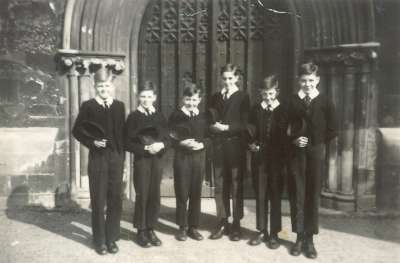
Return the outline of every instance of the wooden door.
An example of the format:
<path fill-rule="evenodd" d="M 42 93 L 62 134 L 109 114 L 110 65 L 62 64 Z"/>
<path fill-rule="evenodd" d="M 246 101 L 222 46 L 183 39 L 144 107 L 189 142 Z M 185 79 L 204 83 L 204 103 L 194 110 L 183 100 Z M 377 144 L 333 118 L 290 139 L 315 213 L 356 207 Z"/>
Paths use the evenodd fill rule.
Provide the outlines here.
<path fill-rule="evenodd" d="M 253 103 L 257 102 L 259 97 L 257 89 L 262 79 L 269 73 L 278 73 L 285 83 L 285 64 L 288 60 L 284 59 L 287 49 L 286 41 L 282 36 L 282 28 L 285 24 L 283 17 L 271 12 L 257 0 L 154 0 L 148 7 L 141 27 L 139 53 L 139 85 L 145 81 L 150 80 L 157 84 L 159 93 L 158 106 L 167 118 L 179 104 L 181 96 L 183 79 L 190 78 L 204 89 L 206 95 L 200 108 L 204 109 L 211 94 L 220 89 L 220 68 L 227 63 L 237 64 L 243 73 L 239 83 L 240 87 L 248 92 Z M 162 187 L 162 195 L 167 196 L 173 195 L 172 153 L 168 153 L 165 159 L 165 169 Z M 212 195 L 212 188 L 208 188 L 212 174 L 211 164 L 209 160 L 206 166 L 208 171 L 204 189 L 204 196 Z M 247 192 L 251 193 L 249 175 L 245 181 Z"/>

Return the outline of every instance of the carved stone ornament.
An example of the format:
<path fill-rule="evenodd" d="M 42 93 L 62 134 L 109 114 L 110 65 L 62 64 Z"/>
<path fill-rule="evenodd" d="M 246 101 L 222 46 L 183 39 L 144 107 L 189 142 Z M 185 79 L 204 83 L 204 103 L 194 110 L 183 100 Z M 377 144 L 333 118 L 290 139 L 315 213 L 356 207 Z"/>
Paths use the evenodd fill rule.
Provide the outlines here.
<path fill-rule="evenodd" d="M 311 49 L 305 50 L 305 57 L 307 60 L 311 60 L 319 64 L 342 64 L 350 66 L 353 65 L 357 65 L 369 62 L 373 62 L 377 59 L 378 55 L 377 51 L 379 47 L 379 43 L 369 42 L 370 43 L 355 44 L 341 45 L 327 48 L 315 49 Z"/>
<path fill-rule="evenodd" d="M 73 69 L 77 71 L 82 74 L 85 73 L 92 73 L 96 71 L 99 67 L 105 67 L 111 70 L 113 74 L 118 74 L 122 73 L 125 68 L 125 64 L 124 61 L 125 55 L 119 54 L 115 54 L 92 52 L 83 52 L 75 50 L 59 50 L 57 57 L 62 70 L 69 70 Z"/>

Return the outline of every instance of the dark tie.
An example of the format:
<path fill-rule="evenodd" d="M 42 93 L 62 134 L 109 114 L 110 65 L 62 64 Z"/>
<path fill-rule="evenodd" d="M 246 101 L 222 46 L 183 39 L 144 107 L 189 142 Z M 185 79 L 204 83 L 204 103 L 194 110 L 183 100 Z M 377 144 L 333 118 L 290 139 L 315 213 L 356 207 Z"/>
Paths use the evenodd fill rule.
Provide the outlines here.
<path fill-rule="evenodd" d="M 309 95 L 306 95 L 304 98 L 304 102 L 307 107 L 309 107 L 311 103 L 311 99 Z"/>
<path fill-rule="evenodd" d="M 189 111 L 190 117 L 194 117 L 194 112 L 193 111 Z"/>
<path fill-rule="evenodd" d="M 146 114 L 144 115 L 148 116 L 152 115 L 151 114 L 149 110 L 150 109 L 144 109 Z"/>
<path fill-rule="evenodd" d="M 228 91 L 225 91 L 223 94 L 223 99 L 225 102 L 228 98 Z"/>

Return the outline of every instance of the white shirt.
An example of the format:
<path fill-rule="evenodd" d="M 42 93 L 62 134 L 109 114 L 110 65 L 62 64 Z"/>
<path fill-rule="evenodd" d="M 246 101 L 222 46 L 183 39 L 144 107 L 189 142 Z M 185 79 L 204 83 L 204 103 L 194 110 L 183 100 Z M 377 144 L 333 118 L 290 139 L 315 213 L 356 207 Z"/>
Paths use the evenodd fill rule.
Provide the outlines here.
<path fill-rule="evenodd" d="M 95 99 L 97 103 L 103 107 L 107 107 L 106 106 L 109 108 L 112 104 L 114 99 L 112 97 L 106 98 L 108 99 L 103 99 L 98 96 L 96 96 Z"/>
<path fill-rule="evenodd" d="M 182 108 L 181 106 L 181 111 L 186 115 L 190 117 L 192 117 L 189 110 L 187 108 L 183 106 Z M 199 113 L 199 109 L 197 108 L 195 108 L 192 110 L 193 116 L 197 116 Z"/>
<path fill-rule="evenodd" d="M 156 112 L 156 110 L 154 106 L 152 106 L 146 109 L 141 105 L 140 104 L 137 108 L 137 110 L 147 116 L 149 112 L 150 115 Z"/>
<path fill-rule="evenodd" d="M 272 111 L 280 105 L 280 102 L 277 100 L 275 100 L 271 103 L 273 104 L 267 105 L 269 104 L 264 101 L 261 102 L 261 106 L 265 111 L 268 107 L 269 105 L 271 110 Z"/>
<path fill-rule="evenodd" d="M 221 91 L 222 97 L 223 95 L 223 98 L 226 93 L 226 98 L 229 99 L 231 95 L 240 90 L 239 89 L 239 88 L 236 87 L 232 89 L 223 88 Z"/>
<path fill-rule="evenodd" d="M 319 94 L 319 93 L 318 89 L 314 88 L 310 93 L 309 96 L 311 100 L 312 100 L 318 96 Z M 298 91 L 298 95 L 300 99 L 304 99 L 306 96 L 305 92 L 301 89 Z"/>

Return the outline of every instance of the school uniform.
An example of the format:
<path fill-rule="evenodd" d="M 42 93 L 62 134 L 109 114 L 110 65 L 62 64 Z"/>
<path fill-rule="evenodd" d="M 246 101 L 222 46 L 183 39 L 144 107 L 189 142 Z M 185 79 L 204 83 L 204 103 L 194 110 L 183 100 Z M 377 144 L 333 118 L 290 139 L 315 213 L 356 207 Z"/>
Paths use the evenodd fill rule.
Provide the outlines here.
<path fill-rule="evenodd" d="M 213 160 L 215 179 L 215 196 L 217 211 L 217 217 L 221 219 L 226 219 L 231 215 L 230 206 L 230 196 L 232 193 L 233 209 L 233 219 L 237 224 L 243 217 L 243 169 L 245 162 L 246 143 L 244 137 L 244 133 L 248 121 L 249 105 L 249 97 L 244 91 L 236 90 L 228 94 L 225 89 L 214 94 L 209 101 L 211 111 L 216 113 L 215 120 L 230 126 L 228 131 L 212 132 Z"/>
<path fill-rule="evenodd" d="M 249 119 L 249 124 L 255 126 L 255 133 L 253 138 L 249 142 L 256 144 L 259 148 L 258 152 L 252 152 L 251 157 L 251 161 L 253 185 L 256 195 L 256 228 L 261 232 L 267 233 L 268 229 L 268 200 L 271 204 L 270 215 L 270 233 L 276 234 L 281 231 L 281 198 L 283 183 L 282 170 L 285 163 L 285 151 L 287 119 L 284 107 L 277 101 L 269 105 L 263 101 L 252 108 Z"/>
<path fill-rule="evenodd" d="M 291 207 L 291 214 L 292 230 L 298 234 L 311 237 L 319 232 L 318 214 L 320 195 L 321 181 L 324 171 L 324 165 L 326 154 L 326 143 L 337 136 L 337 123 L 334 105 L 328 97 L 320 93 L 315 89 L 308 98 L 301 89 L 298 93 L 291 96 L 288 102 L 288 111 L 289 125 L 288 130 L 289 140 L 289 164 L 288 168 L 289 172 L 289 191 Z M 306 147 L 300 148 L 293 144 L 293 140 L 301 136 L 308 137 L 308 143 Z M 290 127 L 299 127 L 290 130 Z"/>
<path fill-rule="evenodd" d="M 190 112 L 183 107 L 173 112 L 169 119 L 169 125 L 171 130 L 176 130 L 180 127 L 188 129 L 188 134 L 180 134 L 181 138 L 177 138 L 174 142 L 175 155 L 174 156 L 174 186 L 176 198 L 176 223 L 181 227 L 188 227 L 197 228 L 199 224 L 201 207 L 201 198 L 202 186 L 205 170 L 205 150 L 206 144 L 205 137 L 207 126 L 205 115 L 197 110 Z M 189 138 L 204 143 L 204 148 L 200 150 L 192 150 L 180 145 L 179 142 Z"/>
<path fill-rule="evenodd" d="M 160 185 L 162 177 L 162 157 L 168 145 L 167 121 L 161 112 L 157 111 L 153 108 L 149 111 L 139 106 L 137 110 L 129 114 L 126 124 L 125 139 L 125 149 L 134 154 L 134 171 L 133 180 L 136 196 L 134 218 L 133 222 L 135 227 L 139 230 L 153 229 L 158 220 L 160 208 Z M 157 138 L 154 138 L 155 141 L 164 143 L 165 148 L 153 156 L 145 150 L 146 145 L 140 138 L 139 133 L 145 128 L 153 127 L 157 129 L 158 133 Z"/>
<path fill-rule="evenodd" d="M 119 239 L 120 229 L 120 222 L 122 207 L 122 181 L 124 156 L 123 139 L 123 135 L 125 119 L 125 108 L 123 102 L 111 99 L 104 101 L 97 97 L 82 103 L 81 107 L 72 131 L 74 137 L 89 149 L 88 168 L 89 185 L 92 214 L 92 225 L 93 239 L 96 246 L 107 244 L 114 242 Z M 88 121 L 101 128 L 104 133 L 104 138 L 97 139 L 107 139 L 107 148 L 97 148 L 94 144 L 95 139 L 89 136 L 84 130 L 83 123 Z M 106 215 L 104 215 L 104 209 L 107 206 Z"/>

